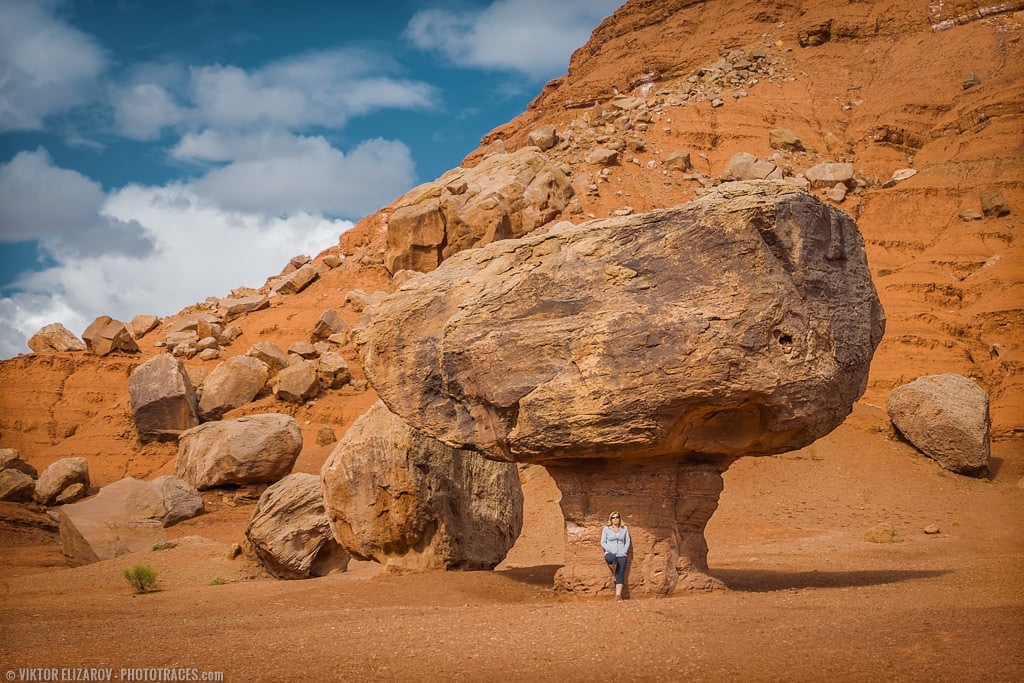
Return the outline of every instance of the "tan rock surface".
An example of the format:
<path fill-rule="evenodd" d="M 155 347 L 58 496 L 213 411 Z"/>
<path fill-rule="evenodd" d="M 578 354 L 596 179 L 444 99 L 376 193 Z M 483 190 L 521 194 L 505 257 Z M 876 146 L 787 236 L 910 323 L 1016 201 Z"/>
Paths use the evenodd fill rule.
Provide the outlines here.
<path fill-rule="evenodd" d="M 225 413 L 248 403 L 253 400 L 266 384 L 270 375 L 269 366 L 256 358 L 248 356 L 235 356 L 219 364 L 203 382 L 202 395 L 199 401 L 199 413 L 202 421 L 219 420 Z"/>
<path fill-rule="evenodd" d="M 182 362 L 168 354 L 159 354 L 137 367 L 128 379 L 133 419 L 140 442 L 145 443 L 156 440 L 176 441 L 180 433 L 199 424 L 199 408 L 194 389 Z"/>
<path fill-rule="evenodd" d="M 308 473 L 294 473 L 273 484 L 262 494 L 244 534 L 262 565 L 274 576 L 285 579 L 299 579 L 325 575 L 334 570 L 345 571 L 350 557 L 335 541 L 325 512 L 319 477 Z"/>
<path fill-rule="evenodd" d="M 75 351 L 86 351 L 86 345 L 65 327 L 59 323 L 52 323 L 40 328 L 27 342 L 30 349 L 36 353 Z"/>
<path fill-rule="evenodd" d="M 515 465 L 484 460 L 480 455 L 447 446 L 413 429 L 379 402 L 354 424 L 344 438 L 338 443 L 321 471 L 324 502 L 336 539 L 355 558 L 375 560 L 391 571 L 424 571 L 434 569 L 489 569 L 500 563 L 512 546 L 522 528 L 522 493 Z"/>

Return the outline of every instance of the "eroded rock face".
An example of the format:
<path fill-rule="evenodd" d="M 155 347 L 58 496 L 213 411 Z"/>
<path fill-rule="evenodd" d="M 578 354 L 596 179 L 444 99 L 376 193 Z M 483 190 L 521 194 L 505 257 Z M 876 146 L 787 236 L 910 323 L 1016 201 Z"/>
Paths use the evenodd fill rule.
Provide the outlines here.
<path fill-rule="evenodd" d="M 175 469 L 175 475 L 201 490 L 228 484 L 244 484 L 274 482 L 288 474 L 301 450 L 302 436 L 298 423 L 291 416 L 279 414 L 258 414 L 230 420 L 207 423 L 181 433 Z"/>
<path fill-rule="evenodd" d="M 557 469 L 564 505 L 591 484 L 586 471 L 622 460 L 642 464 L 630 481 L 668 477 L 678 481 L 638 502 L 632 532 L 651 541 L 637 545 L 631 586 L 642 576 L 645 591 L 659 595 L 672 591 L 683 567 L 682 586 L 704 583 L 700 545 L 678 530 L 694 523 L 676 520 L 677 528 L 638 512 L 659 505 L 708 507 L 709 485 L 692 494 L 684 473 L 672 474 L 681 463 L 702 462 L 718 473 L 736 456 L 773 454 L 803 447 L 840 425 L 865 388 L 870 360 L 884 330 L 884 315 L 868 271 L 861 237 L 850 217 L 783 182 L 726 183 L 700 200 L 672 209 L 551 229 L 547 234 L 497 243 L 452 257 L 432 273 L 413 279 L 373 310 L 371 323 L 356 334 L 369 380 L 388 407 L 412 427 L 453 446 L 472 448 L 496 460 L 543 463 Z M 609 512 L 565 508 L 566 522 L 594 531 Z M 591 584 L 578 578 L 571 551 L 562 586 L 577 589 Z"/>
<path fill-rule="evenodd" d="M 197 398 L 183 363 L 169 354 L 158 354 L 135 369 L 130 376 L 129 387 L 132 412 L 139 440 L 143 442 L 176 440 L 180 433 L 199 424 Z"/>
<path fill-rule="evenodd" d="M 924 454 L 940 463 L 945 469 L 961 474 L 985 476 L 988 472 L 990 452 L 989 394 L 970 379 L 961 375 L 945 374 L 925 376 L 894 389 L 887 400 L 887 410 L 894 425 L 908 440 Z"/>
<path fill-rule="evenodd" d="M 293 473 L 268 488 L 262 495 L 245 533 L 259 561 L 275 577 L 287 579 L 298 579 L 325 575 L 335 569 L 345 571 L 350 557 L 335 541 L 325 512 L 319 477 L 308 473 Z"/>
<path fill-rule="evenodd" d="M 554 219 L 566 206 L 573 192 L 568 178 L 538 148 L 526 148 L 511 154 L 498 154 L 488 157 L 477 166 L 469 169 L 456 168 L 432 183 L 419 186 L 398 200 L 389 219 L 385 264 L 390 272 L 406 269 L 424 272 L 432 270 L 447 257 L 465 249 L 508 238 L 518 237 Z"/>
<path fill-rule="evenodd" d="M 521 532 L 523 495 L 515 465 L 486 460 L 475 453 L 451 448 L 415 430 L 378 402 L 351 427 L 325 464 L 321 474 L 325 509 L 336 539 L 355 558 L 378 561 L 391 571 L 423 571 L 435 569 L 491 569 L 503 559 Z"/>

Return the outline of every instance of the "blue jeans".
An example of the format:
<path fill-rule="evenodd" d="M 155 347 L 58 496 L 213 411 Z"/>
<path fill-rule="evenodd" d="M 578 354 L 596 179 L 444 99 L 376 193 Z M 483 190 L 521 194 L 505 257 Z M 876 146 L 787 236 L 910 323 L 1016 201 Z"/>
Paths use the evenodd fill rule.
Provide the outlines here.
<path fill-rule="evenodd" d="M 616 556 L 611 553 L 605 553 L 605 562 L 610 565 L 615 564 L 615 584 L 624 584 L 624 574 L 627 560 L 627 556 Z"/>

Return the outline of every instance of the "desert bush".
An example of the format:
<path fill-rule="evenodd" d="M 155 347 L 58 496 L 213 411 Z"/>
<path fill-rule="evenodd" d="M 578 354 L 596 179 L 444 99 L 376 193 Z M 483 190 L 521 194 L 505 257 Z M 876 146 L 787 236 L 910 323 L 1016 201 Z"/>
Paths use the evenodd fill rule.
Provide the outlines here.
<path fill-rule="evenodd" d="M 226 580 L 221 576 L 215 576 L 209 583 L 209 585 L 222 585 L 226 583 Z"/>
<path fill-rule="evenodd" d="M 137 564 L 123 570 L 123 575 L 137 593 L 147 593 L 156 590 L 156 585 L 157 573 L 151 566 Z"/>

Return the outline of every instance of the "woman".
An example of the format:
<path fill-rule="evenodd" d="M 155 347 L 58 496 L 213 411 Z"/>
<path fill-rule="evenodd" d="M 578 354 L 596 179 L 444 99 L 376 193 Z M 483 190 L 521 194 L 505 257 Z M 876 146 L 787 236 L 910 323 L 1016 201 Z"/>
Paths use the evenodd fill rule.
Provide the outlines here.
<path fill-rule="evenodd" d="M 614 572 L 615 582 L 615 595 L 616 601 L 621 601 L 627 555 L 631 543 L 628 528 L 621 521 L 621 515 L 617 512 L 611 512 L 607 525 L 602 528 L 601 544 L 605 552 L 605 559 L 610 571 Z"/>

